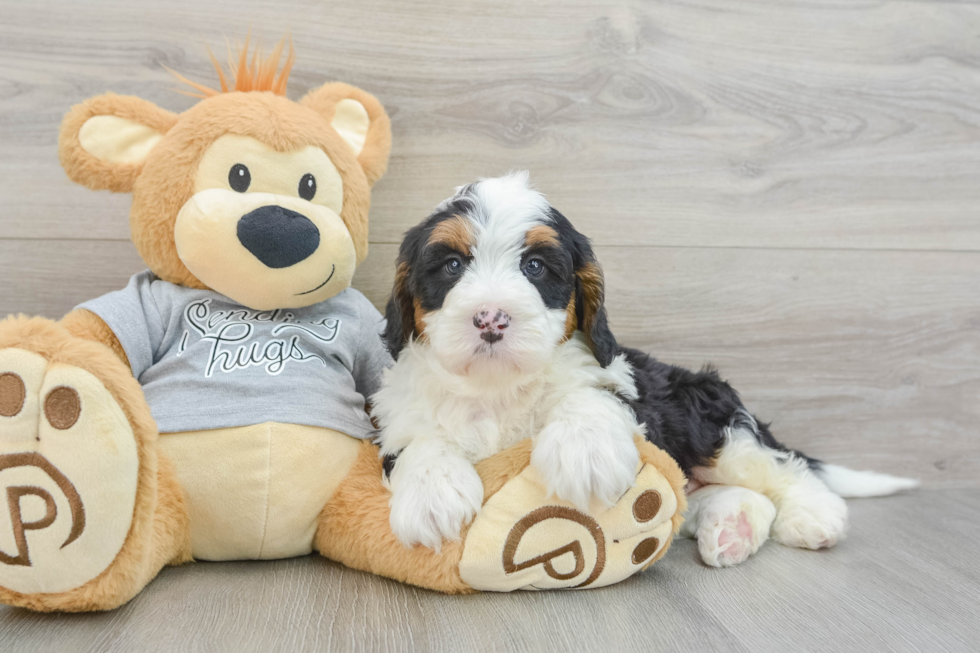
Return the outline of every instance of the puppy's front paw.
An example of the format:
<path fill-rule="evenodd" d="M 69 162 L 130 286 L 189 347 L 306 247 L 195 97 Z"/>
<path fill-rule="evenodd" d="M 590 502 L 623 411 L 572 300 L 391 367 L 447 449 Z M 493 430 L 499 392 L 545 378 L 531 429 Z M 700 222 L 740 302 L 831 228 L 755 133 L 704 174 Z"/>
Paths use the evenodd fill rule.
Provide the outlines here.
<path fill-rule="evenodd" d="M 464 461 L 443 461 L 424 466 L 408 466 L 405 460 L 399 460 L 391 479 L 392 490 L 390 522 L 393 533 L 407 547 L 412 547 L 418 543 L 440 552 L 443 540 L 459 540 L 462 527 L 471 521 L 481 507 L 484 490 L 481 480 L 473 467 Z"/>
<path fill-rule="evenodd" d="M 543 476 L 549 492 L 560 498 L 571 502 L 584 511 L 588 510 L 590 498 L 594 497 L 607 506 L 614 504 L 634 483 L 639 455 L 630 433 L 622 437 L 611 437 L 607 429 L 603 431 L 565 422 L 554 422 L 542 430 L 532 453 L 532 463 Z"/>

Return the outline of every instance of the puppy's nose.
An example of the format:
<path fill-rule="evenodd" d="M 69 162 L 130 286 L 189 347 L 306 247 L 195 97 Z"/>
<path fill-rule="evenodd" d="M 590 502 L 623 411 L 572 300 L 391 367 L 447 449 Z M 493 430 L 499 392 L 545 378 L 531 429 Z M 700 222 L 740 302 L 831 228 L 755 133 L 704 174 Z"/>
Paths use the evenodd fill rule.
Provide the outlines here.
<path fill-rule="evenodd" d="M 283 268 L 291 266 L 306 259 L 317 250 L 320 240 L 319 231 L 311 221 L 301 214 L 279 206 L 270 205 L 261 207 L 244 215 L 237 224 L 237 236 L 242 245 L 269 268 Z"/>
<path fill-rule="evenodd" d="M 481 332 L 480 337 L 487 342 L 491 344 L 500 340 L 503 338 L 503 332 L 510 324 L 511 318 L 506 312 L 500 309 L 493 309 L 489 310 L 482 310 L 475 314 L 473 318 L 473 324 Z"/>

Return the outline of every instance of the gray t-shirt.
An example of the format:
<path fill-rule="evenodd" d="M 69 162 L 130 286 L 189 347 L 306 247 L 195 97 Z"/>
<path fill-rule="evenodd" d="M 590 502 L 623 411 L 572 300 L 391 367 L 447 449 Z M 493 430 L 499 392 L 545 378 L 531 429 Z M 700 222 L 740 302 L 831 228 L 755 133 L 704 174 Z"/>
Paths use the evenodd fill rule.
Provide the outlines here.
<path fill-rule="evenodd" d="M 251 425 L 270 421 L 326 427 L 363 439 L 372 437 L 375 431 L 365 411 L 365 400 L 379 388 L 383 371 L 391 362 L 380 335 L 384 325 L 382 316 L 362 294 L 351 288 L 321 303 L 302 308 L 261 311 L 248 309 L 213 291 L 187 288 L 160 280 L 148 270 L 133 276 L 126 288 L 79 305 L 102 318 L 118 338 L 130 362 L 134 376 L 139 380 L 160 433 L 179 432 Z"/>

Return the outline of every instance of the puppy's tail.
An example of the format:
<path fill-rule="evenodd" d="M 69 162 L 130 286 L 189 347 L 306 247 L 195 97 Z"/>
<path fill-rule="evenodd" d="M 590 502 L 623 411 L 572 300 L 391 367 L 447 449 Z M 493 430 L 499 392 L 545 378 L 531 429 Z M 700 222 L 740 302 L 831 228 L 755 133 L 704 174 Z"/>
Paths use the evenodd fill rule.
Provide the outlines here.
<path fill-rule="evenodd" d="M 844 498 L 873 497 L 891 495 L 903 490 L 911 489 L 919 486 L 920 482 L 916 479 L 905 478 L 869 471 L 859 471 L 832 464 L 820 463 L 814 470 L 819 478 L 835 493 Z"/>

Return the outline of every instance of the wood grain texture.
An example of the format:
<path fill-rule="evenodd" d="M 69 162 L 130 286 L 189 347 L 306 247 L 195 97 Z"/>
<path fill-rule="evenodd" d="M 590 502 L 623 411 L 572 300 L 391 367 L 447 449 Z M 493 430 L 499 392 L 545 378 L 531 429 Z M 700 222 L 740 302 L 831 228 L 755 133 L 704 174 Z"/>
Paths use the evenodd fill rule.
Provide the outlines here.
<path fill-rule="evenodd" d="M 0 606 L 0 640 L 4 650 L 28 653 L 47 651 L 99 652 L 134 651 L 363 651 L 367 652 L 448 651 L 812 651 L 973 652 L 980 630 L 978 621 L 980 573 L 975 562 L 975 543 L 980 536 L 980 490 L 922 491 L 893 498 L 851 501 L 853 523 L 849 538 L 835 548 L 820 552 L 801 551 L 769 543 L 744 565 L 719 571 L 700 564 L 693 541 L 679 540 L 666 558 L 643 574 L 613 587 L 577 592 L 523 592 L 452 597 L 435 594 L 348 569 L 315 556 L 275 562 L 201 563 L 166 570 L 129 604 L 111 613 L 79 615 L 39 615 Z"/>
<path fill-rule="evenodd" d="M 128 238 L 125 200 L 70 187 L 54 156 L 59 120 L 70 105 L 106 91 L 137 94 L 176 111 L 194 102 L 176 94 L 164 65 L 211 84 L 216 79 L 203 46 L 244 34 L 252 24 L 267 43 L 290 29 L 299 54 L 289 95 L 296 97 L 325 80 L 342 78 L 378 94 L 393 116 L 393 164 L 374 194 L 373 240 L 393 243 L 457 184 L 525 166 L 554 202 L 603 244 L 950 249 L 980 249 L 980 183 L 980 74 L 976 35 L 980 30 L 980 7 L 964 3 L 866 1 L 846 2 L 691 0 L 680 2 L 632 2 L 627 0 L 448 2 L 222 0 L 203 7 L 193 0 L 1 3 L 0 52 L 5 64 L 0 74 L 0 182 L 6 237 Z"/>
<path fill-rule="evenodd" d="M 315 557 L 268 563 L 199 564 L 166 571 L 126 608 L 107 614 L 48 617 L 0 607 L 0 651 L 258 650 L 456 651 L 465 650 L 973 651 L 977 647 L 980 574 L 975 553 L 980 526 L 980 10 L 976 3 L 873 0 L 560 0 L 477 2 L 470 0 L 220 0 L 204 3 L 187 0 L 0 0 L 0 316 L 13 311 L 59 317 L 80 302 L 121 287 L 143 264 L 128 241 L 129 198 L 74 187 L 58 166 L 58 122 L 71 105 L 105 91 L 138 95 L 174 111 L 186 110 L 194 101 L 174 93 L 165 65 L 207 84 L 215 81 L 203 44 L 218 49 L 250 28 L 268 45 L 290 29 L 298 54 L 289 97 L 336 78 L 375 92 L 391 113 L 394 133 L 392 165 L 373 193 L 371 251 L 354 282 L 379 308 L 388 297 L 400 235 L 462 182 L 525 167 L 556 206 L 599 244 L 612 325 L 621 341 L 687 367 L 713 361 L 783 441 L 834 462 L 923 478 L 929 490 L 889 499 L 854 502 L 851 537 L 834 550 L 813 554 L 769 544 L 748 564 L 721 572 L 701 566 L 692 542 L 680 542 L 649 574 L 614 587 L 585 592 L 443 597 L 356 572 Z"/>

